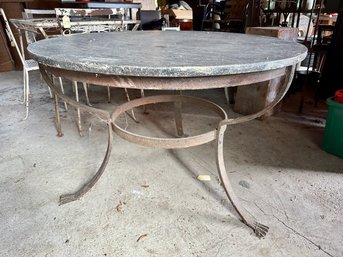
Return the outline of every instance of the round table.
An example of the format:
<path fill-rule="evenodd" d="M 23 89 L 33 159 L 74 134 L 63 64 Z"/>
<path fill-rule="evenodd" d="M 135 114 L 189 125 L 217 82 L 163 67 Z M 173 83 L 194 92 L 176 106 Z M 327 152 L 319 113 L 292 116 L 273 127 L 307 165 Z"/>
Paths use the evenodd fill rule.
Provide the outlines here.
<path fill-rule="evenodd" d="M 54 94 L 57 130 L 58 135 L 62 136 L 58 107 L 58 97 L 77 108 L 90 113 L 107 123 L 108 129 L 108 146 L 103 162 L 93 178 L 74 194 L 62 195 L 60 199 L 60 205 L 78 199 L 93 187 L 105 169 L 111 152 L 113 131 L 126 140 L 147 146 L 167 148 L 183 148 L 203 144 L 216 139 L 217 144 L 216 151 L 218 171 L 225 191 L 229 199 L 244 223 L 254 230 L 258 237 L 263 237 L 268 232 L 268 227 L 257 222 L 255 218 L 242 206 L 231 185 L 225 167 L 223 155 L 223 147 L 224 133 L 228 125 L 249 121 L 261 116 L 276 105 L 283 98 L 291 83 L 295 70 L 296 65 L 306 57 L 307 49 L 299 44 L 280 40 L 275 38 L 251 35 L 213 32 L 201 32 L 191 31 L 181 32 L 140 31 L 136 32 L 80 34 L 44 40 L 32 44 L 27 48 L 32 57 L 39 63 L 41 73 Z M 64 95 L 54 84 L 49 74 L 67 78 L 71 80 L 112 87 L 133 88 L 143 90 L 149 89 L 160 90 L 184 90 L 220 88 L 245 85 L 280 78 L 281 84 L 274 100 L 265 108 L 257 113 L 236 118 L 228 118 L 224 110 L 214 103 L 198 98 L 180 95 L 161 95 L 139 98 L 121 105 L 111 112 L 84 105 L 79 103 Z M 161 102 L 174 102 L 177 133 L 176 138 L 157 138 L 138 135 L 121 128 L 116 122 L 119 115 L 135 107 Z M 188 136 L 183 135 L 181 108 L 182 102 L 188 102 L 211 109 L 222 118 L 216 129 L 200 135 Z"/>

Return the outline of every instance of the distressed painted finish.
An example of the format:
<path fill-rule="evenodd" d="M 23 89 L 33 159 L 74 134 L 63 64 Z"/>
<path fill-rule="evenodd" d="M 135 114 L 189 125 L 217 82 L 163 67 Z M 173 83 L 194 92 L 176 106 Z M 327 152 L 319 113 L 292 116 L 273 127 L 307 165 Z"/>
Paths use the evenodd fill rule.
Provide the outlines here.
<path fill-rule="evenodd" d="M 29 46 L 28 50 L 35 59 L 41 63 L 50 66 L 71 70 L 103 74 L 130 76 L 161 77 L 191 77 L 228 75 L 263 71 L 281 68 L 297 63 L 305 57 L 307 50 L 303 45 L 283 41 L 278 39 L 253 35 L 205 32 L 173 32 L 139 31 L 134 33 L 130 32 L 119 33 L 105 33 L 98 35 L 91 34 L 77 35 L 70 37 L 52 39 Z M 63 51 L 60 50 L 63 45 Z"/>
<path fill-rule="evenodd" d="M 125 8 L 118 8 L 110 9 L 112 8 L 102 9 L 87 9 L 69 8 L 55 8 L 56 16 L 76 16 L 80 17 L 103 16 L 108 16 L 112 15 L 123 16 Z"/>
<path fill-rule="evenodd" d="M 134 27 L 132 30 L 136 30 L 140 23 L 140 21 L 131 19 L 131 15 L 129 13 L 130 8 L 121 7 L 121 8 L 90 9 L 68 8 L 57 8 L 55 9 L 57 20 L 59 24 L 62 29 L 64 34 L 81 33 L 98 32 L 121 31 L 128 30 L 128 25 L 133 23 Z"/>
<path fill-rule="evenodd" d="M 46 32 L 47 31 L 61 28 L 56 18 L 34 18 L 32 19 L 12 19 L 10 20 L 13 25 L 19 30 L 27 31 L 32 32 L 37 34 L 41 33 L 44 37 L 44 38 L 48 38 L 49 37 Z"/>

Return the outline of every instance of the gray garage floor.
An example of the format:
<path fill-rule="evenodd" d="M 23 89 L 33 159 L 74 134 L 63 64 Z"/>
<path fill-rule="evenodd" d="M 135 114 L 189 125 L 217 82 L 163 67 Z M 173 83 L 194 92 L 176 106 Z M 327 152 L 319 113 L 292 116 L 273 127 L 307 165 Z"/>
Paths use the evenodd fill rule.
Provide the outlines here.
<path fill-rule="evenodd" d="M 115 136 L 111 157 L 106 171 L 93 189 L 78 201 L 58 206 L 59 195 L 73 192 L 90 178 L 102 161 L 106 148 L 106 126 L 101 122 L 83 114 L 84 137 L 79 137 L 74 121 L 74 111 L 62 112 L 63 138 L 55 137 L 53 105 L 47 90 L 38 73 L 32 73 L 31 88 L 32 94 L 29 118 L 23 122 L 24 108 L 20 102 L 22 98 L 21 71 L 0 74 L 0 240 L 0 256 L 218 256 L 309 256 L 343 256 L 343 200 L 343 160 L 325 152 L 320 147 L 324 129 L 325 112 L 318 111 L 302 117 L 288 111 L 263 121 L 254 121 L 228 128 L 225 139 L 225 157 L 227 169 L 235 189 L 243 205 L 260 221 L 270 227 L 270 231 L 264 239 L 257 239 L 251 230 L 239 221 L 233 208 L 227 200 L 218 179 L 215 161 L 214 142 L 202 146 L 177 150 L 151 149 L 129 143 Z M 173 123 L 164 118 L 169 117 L 168 106 L 150 106 L 150 115 L 143 115 L 139 108 L 135 113 L 141 122 L 137 124 L 123 118 L 123 124 L 130 129 L 147 135 L 159 128 L 160 134 L 173 134 Z M 185 106 L 185 129 L 188 134 L 198 133 L 216 125 L 217 119 L 210 113 Z M 104 105 L 106 98 L 106 89 L 90 86 L 91 101 L 96 105 Z M 221 103 L 230 113 L 229 108 L 225 103 L 222 89 L 196 93 Z M 109 109 L 126 100 L 123 90 L 113 90 L 112 106 L 105 104 Z M 210 175 L 211 181 L 198 181 L 197 175 Z M 133 98 L 138 92 L 130 92 Z"/>

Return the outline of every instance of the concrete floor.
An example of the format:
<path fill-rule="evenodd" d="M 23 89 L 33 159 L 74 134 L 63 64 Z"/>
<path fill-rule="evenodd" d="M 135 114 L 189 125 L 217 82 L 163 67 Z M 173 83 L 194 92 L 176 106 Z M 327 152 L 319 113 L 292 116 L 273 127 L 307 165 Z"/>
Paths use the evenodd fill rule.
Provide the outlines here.
<path fill-rule="evenodd" d="M 80 137 L 76 129 L 73 110 L 62 112 L 63 138 L 55 137 L 53 105 L 46 88 L 37 72 L 31 74 L 31 101 L 29 118 L 23 122 L 22 87 L 21 72 L 0 73 L 0 232 L 0 256 L 210 256 L 309 256 L 343 256 L 343 200 L 343 160 L 323 151 L 320 146 L 323 133 L 325 112 L 300 117 L 292 112 L 285 112 L 264 121 L 255 121 L 231 127 L 226 132 L 224 151 L 227 169 L 235 190 L 243 204 L 259 221 L 269 226 L 270 230 L 265 238 L 258 239 L 251 230 L 239 221 L 218 180 L 215 159 L 214 142 L 202 146 L 177 150 L 151 149 L 129 143 L 115 136 L 111 158 L 105 172 L 94 188 L 78 201 L 58 206 L 59 195 L 73 192 L 90 178 L 102 161 L 106 148 L 106 126 L 101 122 L 83 114 L 84 136 Z M 149 115 L 142 119 L 141 110 L 136 110 L 137 117 L 149 130 L 145 130 L 128 120 L 129 129 L 147 134 L 159 127 L 161 135 L 173 133 L 173 122 L 154 120 L 155 116 L 168 117 L 168 107 L 151 107 Z M 185 116 L 190 121 L 185 125 L 187 134 L 198 133 L 216 125 L 217 119 L 210 114 L 185 106 Z M 92 104 L 99 105 L 106 102 L 106 89 L 90 86 Z M 230 112 L 229 107 L 225 103 L 222 89 L 196 93 L 217 100 Z M 113 105 L 126 100 L 122 90 L 113 90 Z M 199 174 L 211 176 L 211 181 L 200 181 L 196 179 Z"/>

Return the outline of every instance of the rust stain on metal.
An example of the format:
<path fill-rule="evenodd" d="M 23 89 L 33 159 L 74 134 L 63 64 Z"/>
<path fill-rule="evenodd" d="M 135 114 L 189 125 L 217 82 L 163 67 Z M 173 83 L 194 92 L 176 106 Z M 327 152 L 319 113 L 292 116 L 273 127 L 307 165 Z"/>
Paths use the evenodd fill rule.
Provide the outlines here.
<path fill-rule="evenodd" d="M 116 14 L 111 10 L 113 9 L 94 9 L 91 13 L 91 15 L 96 15 L 94 16 L 99 15 L 99 16 L 102 15 L 109 15 Z"/>

